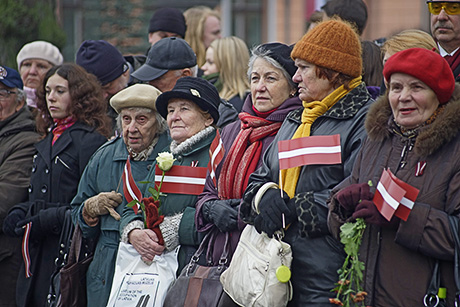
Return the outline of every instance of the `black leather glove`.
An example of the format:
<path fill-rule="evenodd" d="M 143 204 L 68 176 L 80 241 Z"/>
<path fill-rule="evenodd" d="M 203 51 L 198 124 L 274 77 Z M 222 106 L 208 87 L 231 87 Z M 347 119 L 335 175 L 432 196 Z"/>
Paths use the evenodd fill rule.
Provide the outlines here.
<path fill-rule="evenodd" d="M 17 224 L 15 229 L 15 233 L 19 236 L 23 235 L 25 231 L 25 227 L 24 227 L 27 223 L 32 222 L 31 226 L 30 235 L 30 240 L 37 240 L 43 237 L 43 231 L 41 225 L 40 219 L 38 214 L 36 215 L 20 221 Z"/>
<path fill-rule="evenodd" d="M 297 217 L 294 201 L 290 201 L 289 196 L 284 191 L 282 199 L 279 189 L 268 189 L 262 197 L 259 204 L 259 215 L 254 220 L 254 226 L 259 233 L 264 232 L 270 237 L 273 237 L 274 232 L 283 228 L 283 213 L 284 215 L 285 226 L 293 222 Z"/>
<path fill-rule="evenodd" d="M 228 232 L 237 229 L 238 225 L 238 206 L 240 205 L 241 199 L 227 199 L 225 200 L 211 200 L 204 203 L 202 209 L 203 215 L 206 220 L 215 224 L 218 229 L 222 232 Z"/>
<path fill-rule="evenodd" d="M 356 210 L 353 214 L 353 218 L 357 219 L 358 218 L 363 218 L 366 223 L 371 224 L 377 225 L 377 226 L 393 228 L 397 228 L 400 220 L 395 216 L 392 217 L 391 221 L 389 221 L 384 217 L 381 214 L 378 210 L 376 206 L 372 201 L 368 200 L 363 200 L 356 206 Z"/>
<path fill-rule="evenodd" d="M 7 235 L 13 237 L 18 237 L 18 236 L 15 231 L 15 230 L 17 223 L 25 218 L 26 214 L 27 213 L 20 209 L 12 209 L 6 217 L 3 222 L 3 232 Z"/>
<path fill-rule="evenodd" d="M 353 212 L 360 201 L 365 200 L 372 200 L 374 195 L 370 191 L 370 186 L 366 183 L 362 183 L 360 184 L 353 184 L 341 190 L 337 193 L 336 198 L 341 206 L 347 211 Z"/>

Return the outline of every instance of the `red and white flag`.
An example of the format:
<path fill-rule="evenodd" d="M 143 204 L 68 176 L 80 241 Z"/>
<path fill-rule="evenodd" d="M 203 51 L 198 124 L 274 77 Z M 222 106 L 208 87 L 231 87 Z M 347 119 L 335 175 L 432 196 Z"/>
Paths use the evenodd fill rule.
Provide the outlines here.
<path fill-rule="evenodd" d="M 220 135 L 219 131 L 217 129 L 216 134 L 216 135 L 213 141 L 210 146 L 209 151 L 210 159 L 208 165 L 208 170 L 210 174 L 210 176 L 213 181 L 215 186 L 217 185 L 216 180 L 216 176 L 215 172 L 217 167 L 222 160 L 224 156 L 225 151 L 223 145 Z"/>
<path fill-rule="evenodd" d="M 328 164 L 341 164 L 341 157 L 340 134 L 335 134 L 337 135 L 312 136 L 288 140 L 279 141 L 278 144 L 280 169 L 285 169 L 305 165 Z"/>
<path fill-rule="evenodd" d="M 389 222 L 394 214 L 403 220 L 407 220 L 408 216 L 418 194 L 419 190 L 402 181 L 392 174 L 390 170 L 386 170 L 384 169 L 376 190 L 373 201 L 382 215 L 383 215 Z"/>
<path fill-rule="evenodd" d="M 184 194 L 199 195 L 203 191 L 205 183 L 207 171 L 207 167 L 197 167 L 174 165 L 170 170 L 166 172 L 161 187 L 161 193 L 167 193 Z M 163 172 L 156 166 L 155 171 L 155 185 L 158 186 L 161 181 Z"/>
<path fill-rule="evenodd" d="M 127 201 L 127 203 L 129 203 L 134 200 L 141 201 L 143 197 L 141 192 L 137 186 L 132 176 L 131 170 L 130 157 L 128 156 L 125 166 L 123 176 L 123 189 L 124 195 Z M 139 207 L 139 203 L 132 207 L 136 215 L 137 214 Z"/>
<path fill-rule="evenodd" d="M 26 278 L 30 278 L 32 275 L 30 268 L 31 266 L 31 260 L 29 252 L 29 241 L 32 224 L 32 222 L 30 222 L 25 225 L 25 230 L 22 243 L 22 254 L 25 266 L 25 272 Z"/>

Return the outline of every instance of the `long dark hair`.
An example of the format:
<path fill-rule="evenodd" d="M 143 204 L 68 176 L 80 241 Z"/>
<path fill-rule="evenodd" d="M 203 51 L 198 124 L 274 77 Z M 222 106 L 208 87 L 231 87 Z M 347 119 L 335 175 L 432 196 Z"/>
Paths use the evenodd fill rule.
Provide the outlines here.
<path fill-rule="evenodd" d="M 69 91 L 72 102 L 69 108 L 69 115 L 72 115 L 76 120 L 96 129 L 98 132 L 107 137 L 111 134 L 111 121 L 107 114 L 107 102 L 104 100 L 101 86 L 94 75 L 88 73 L 81 67 L 75 64 L 69 63 L 53 67 L 47 72 L 40 86 L 37 91 L 37 108 L 39 111 L 36 116 L 37 130 L 45 135 L 49 133 L 50 129 L 53 125 L 53 119 L 50 114 L 47 106 L 45 89 L 48 79 L 55 74 L 57 74 L 68 81 Z"/>

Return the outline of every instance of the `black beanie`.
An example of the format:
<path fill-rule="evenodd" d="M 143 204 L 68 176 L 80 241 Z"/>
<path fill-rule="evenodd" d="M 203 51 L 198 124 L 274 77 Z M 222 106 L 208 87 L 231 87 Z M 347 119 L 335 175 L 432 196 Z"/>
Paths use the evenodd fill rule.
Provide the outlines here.
<path fill-rule="evenodd" d="M 297 68 L 294 63 L 290 55 L 293 47 L 280 43 L 268 43 L 261 45 L 262 48 L 270 52 L 268 56 L 272 58 L 280 64 L 288 73 L 292 78 L 296 72 Z"/>
<path fill-rule="evenodd" d="M 186 28 L 186 24 L 185 19 L 182 12 L 175 8 L 161 8 L 154 13 L 150 20 L 149 27 L 149 33 L 159 31 L 163 31 L 175 33 L 179 35 L 183 38 L 185 37 Z"/>

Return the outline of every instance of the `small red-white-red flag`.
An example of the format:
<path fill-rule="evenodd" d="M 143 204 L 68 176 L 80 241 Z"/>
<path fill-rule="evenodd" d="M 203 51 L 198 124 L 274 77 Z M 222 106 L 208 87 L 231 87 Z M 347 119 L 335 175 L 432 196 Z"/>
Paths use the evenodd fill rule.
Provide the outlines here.
<path fill-rule="evenodd" d="M 25 226 L 25 230 L 22 243 L 22 254 L 25 266 L 25 272 L 26 278 L 30 278 L 32 275 L 30 268 L 31 266 L 31 260 L 29 252 L 29 243 L 30 235 L 32 224 L 32 222 L 28 222 Z"/>
<path fill-rule="evenodd" d="M 381 214 L 389 221 L 390 221 L 393 215 L 397 209 L 401 201 L 406 193 L 406 191 L 396 183 L 391 176 L 388 170 L 384 169 L 381 176 L 379 183 L 377 184 L 376 191 L 374 195 L 373 201 L 376 206 Z"/>
<path fill-rule="evenodd" d="M 398 185 L 406 191 L 405 196 L 401 199 L 400 204 L 394 214 L 398 217 L 406 221 L 412 209 L 416 199 L 419 193 L 419 189 L 416 188 L 403 181 L 398 178 L 389 170 L 388 171 L 391 177 Z"/>
<path fill-rule="evenodd" d="M 123 189 L 124 195 L 127 201 L 127 203 L 129 203 L 134 200 L 141 201 L 143 197 L 141 192 L 137 186 L 133 178 L 131 171 L 130 157 L 128 156 L 125 166 L 123 176 Z M 137 204 L 132 207 L 136 215 L 137 213 L 139 208 L 139 204 Z"/>
<path fill-rule="evenodd" d="M 207 167 L 197 167 L 174 165 L 170 170 L 166 172 L 161 187 L 160 192 L 165 193 L 185 194 L 198 195 L 203 191 L 205 183 L 207 171 Z M 157 167 L 155 169 L 155 185 L 158 186 L 161 181 L 163 172 Z"/>
<path fill-rule="evenodd" d="M 217 185 L 216 180 L 216 176 L 215 172 L 217 167 L 222 160 L 224 156 L 225 151 L 224 149 L 222 140 L 219 132 L 217 129 L 216 134 L 216 135 L 213 141 L 210 146 L 209 151 L 210 159 L 208 165 L 208 170 L 212 179 L 214 183 L 214 185 Z"/>
<path fill-rule="evenodd" d="M 335 135 L 311 136 L 288 140 L 278 141 L 279 163 L 280 169 L 285 169 L 305 165 L 328 164 L 341 164 L 341 157 L 340 134 Z"/>

